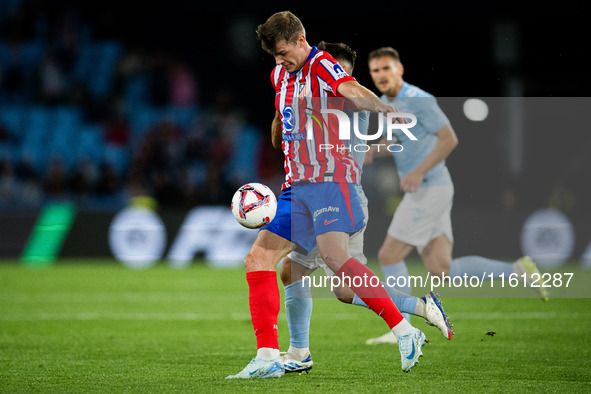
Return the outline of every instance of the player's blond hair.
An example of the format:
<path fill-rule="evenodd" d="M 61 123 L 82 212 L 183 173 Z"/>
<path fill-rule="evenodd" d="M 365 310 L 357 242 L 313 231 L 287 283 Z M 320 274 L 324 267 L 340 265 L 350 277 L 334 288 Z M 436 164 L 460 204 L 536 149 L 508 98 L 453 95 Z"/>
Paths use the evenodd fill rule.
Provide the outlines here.
<path fill-rule="evenodd" d="M 262 48 L 267 52 L 273 55 L 277 44 L 278 43 L 283 40 L 289 43 L 295 43 L 299 35 L 305 35 L 305 30 L 303 25 L 299 18 L 289 11 L 281 11 L 283 12 L 278 12 L 269 17 L 265 23 L 258 26 L 256 31 L 257 35 L 257 39 L 261 41 Z"/>

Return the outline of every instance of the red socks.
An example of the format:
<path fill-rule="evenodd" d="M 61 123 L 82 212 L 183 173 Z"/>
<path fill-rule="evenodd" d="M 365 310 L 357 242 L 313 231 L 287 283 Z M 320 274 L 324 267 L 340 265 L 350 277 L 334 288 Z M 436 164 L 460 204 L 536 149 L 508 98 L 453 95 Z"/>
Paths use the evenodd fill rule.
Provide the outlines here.
<path fill-rule="evenodd" d="M 249 287 L 249 302 L 253 326 L 257 340 L 257 349 L 264 347 L 268 348 L 279 349 L 278 342 L 278 331 L 277 327 L 278 315 L 280 308 L 280 296 L 277 283 L 276 271 L 255 271 L 253 272 L 247 272 L 246 276 Z"/>
<path fill-rule="evenodd" d="M 395 305 L 382 285 L 379 279 L 374 272 L 354 258 L 350 258 L 335 274 L 337 277 L 341 278 L 342 282 L 350 286 L 354 293 L 364 301 L 369 308 L 384 319 L 390 328 L 392 328 L 402 321 L 404 318 Z"/>
<path fill-rule="evenodd" d="M 277 324 L 280 307 L 280 298 L 275 271 L 256 271 L 245 273 L 249 287 L 249 302 L 253 326 L 257 340 L 257 348 L 267 348 L 278 349 L 278 333 Z M 403 317 L 392 301 L 380 282 L 379 278 L 368 268 L 353 258 L 351 258 L 334 274 L 339 277 L 367 304 L 369 308 L 384 319 L 390 328 L 395 326 L 402 321 Z"/>

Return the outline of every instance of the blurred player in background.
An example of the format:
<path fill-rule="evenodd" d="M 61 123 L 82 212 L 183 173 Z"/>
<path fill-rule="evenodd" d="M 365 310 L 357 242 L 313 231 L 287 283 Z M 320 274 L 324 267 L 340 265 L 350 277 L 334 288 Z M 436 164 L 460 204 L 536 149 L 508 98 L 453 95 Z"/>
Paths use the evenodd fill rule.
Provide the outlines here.
<path fill-rule="evenodd" d="M 434 96 L 403 80 L 404 69 L 397 51 L 390 47 L 383 47 L 369 53 L 369 71 L 376 88 L 383 94 L 380 98 L 385 104 L 394 105 L 403 112 L 414 114 L 418 120 L 412 131 L 419 141 L 411 141 L 399 130 L 393 131 L 403 148 L 402 152 L 393 153 L 400 181 L 400 188 L 405 194 L 394 215 L 378 255 L 381 268 L 386 279 L 409 275 L 405 262 L 406 256 L 416 247 L 427 269 L 435 276 L 481 276 L 484 272 L 496 275 L 518 273 L 532 274 L 539 271 L 528 257 L 524 257 L 513 263 L 509 263 L 477 256 L 466 256 L 452 260 L 453 238 L 451 220 L 451 213 L 454 188 L 445 160 L 458 144 L 458 139 L 447 118 L 438 105 Z M 396 338 L 388 333 L 380 337 L 368 340 L 368 344 L 396 342 Z M 544 288 L 536 288 L 542 298 L 546 299 L 547 295 Z M 410 285 L 398 288 L 410 295 Z"/>
<path fill-rule="evenodd" d="M 288 327 L 290 334 L 290 348 L 283 356 L 285 372 L 303 372 L 312 369 L 313 362 L 309 347 L 309 333 L 313 302 L 309 282 L 301 280 L 321 266 L 329 276 L 335 274 L 323 261 L 316 247 L 307 255 L 294 251 L 284 258 L 281 268 L 281 279 L 285 287 L 285 303 Z M 438 299 L 433 292 L 421 298 L 411 297 L 393 287 L 386 287 L 391 298 L 400 311 L 424 317 L 428 324 L 438 327 L 447 339 L 452 339 L 450 325 Z M 348 74 L 352 76 L 357 53 L 344 43 L 327 43 L 323 41 L 318 44 L 317 48 L 330 54 L 343 68 Z M 349 250 L 352 256 L 365 265 L 368 261 L 363 252 L 364 228 L 349 237 Z M 367 306 L 349 287 L 343 286 L 334 288 L 336 296 L 343 302 L 355 305 Z M 281 148 L 282 136 L 281 123 L 277 115 L 272 125 L 272 138 L 274 147 Z M 358 130 L 367 135 L 369 124 L 369 111 L 358 111 Z M 365 215 L 366 224 L 368 220 L 367 200 L 359 179 L 355 187 Z M 361 150 L 349 149 L 362 173 L 365 151 Z M 352 133 L 352 141 L 347 141 L 350 147 L 363 142 Z M 345 112 L 353 119 L 354 110 L 345 108 Z"/>
<path fill-rule="evenodd" d="M 285 158 L 286 181 L 278 201 L 277 213 L 273 221 L 259 232 L 254 244 L 244 260 L 249 292 L 249 302 L 253 326 L 257 340 L 257 355 L 242 371 L 226 378 L 267 378 L 284 376 L 284 369 L 278 346 L 277 318 L 280 307 L 280 300 L 275 269 L 277 265 L 296 245 L 309 252 L 317 245 L 324 262 L 340 277 L 363 278 L 360 285 L 353 285 L 353 291 L 377 314 L 383 318 L 398 338 L 403 372 L 408 372 L 417 363 L 425 337 L 421 331 L 411 326 L 400 313 L 373 272 L 348 254 L 348 236 L 364 228 L 364 216 L 355 189 L 355 184 L 360 175 L 356 162 L 347 152 L 321 152 L 320 145 L 338 142 L 338 129 L 319 122 L 308 121 L 307 105 L 322 97 L 325 109 L 329 98 L 340 96 L 351 97 L 360 109 L 383 113 L 395 113 L 396 109 L 383 103 L 373 93 L 347 74 L 330 55 L 307 44 L 305 30 L 300 20 L 289 11 L 275 13 L 257 29 L 257 36 L 264 50 L 275 58 L 276 65 L 270 77 L 276 92 L 275 107 L 281 118 L 284 136 L 283 147 Z M 292 231 L 292 225 L 301 231 Z"/>

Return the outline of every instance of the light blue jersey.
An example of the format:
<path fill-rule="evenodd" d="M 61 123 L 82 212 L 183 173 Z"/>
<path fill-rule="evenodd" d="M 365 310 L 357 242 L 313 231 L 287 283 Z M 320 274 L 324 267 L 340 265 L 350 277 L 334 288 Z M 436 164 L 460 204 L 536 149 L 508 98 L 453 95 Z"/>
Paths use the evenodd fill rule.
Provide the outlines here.
<path fill-rule="evenodd" d="M 392 103 L 384 94 L 379 98 L 385 103 L 393 106 L 401 112 L 411 113 L 417 117 L 417 124 L 409 130 L 418 140 L 413 142 L 400 129 L 394 129 L 393 133 L 398 139 L 397 143 L 403 146 L 403 150 L 393 154 L 400 179 L 413 170 L 429 155 L 436 145 L 438 138 L 435 133 L 448 124 L 449 120 L 440 108 L 434 96 L 413 85 L 404 82 L 402 88 Z M 425 174 L 421 186 L 430 186 L 452 185 L 452 181 L 444 159 Z M 384 136 L 386 131 L 384 126 Z"/>
<path fill-rule="evenodd" d="M 357 164 L 361 173 L 362 173 L 364 161 L 366 153 L 363 149 L 357 149 L 361 151 L 357 151 L 353 148 L 357 145 L 365 145 L 367 141 L 362 140 L 357 136 L 353 130 L 354 125 L 353 122 L 353 111 L 346 108 L 344 109 L 351 121 L 351 138 L 348 144 L 344 145 L 351 147 L 350 152 Z M 358 111 L 358 129 L 361 134 L 367 135 L 368 133 L 370 115 L 369 111 Z M 361 178 L 360 176 L 356 186 L 358 197 L 363 208 L 368 206 L 368 201 L 361 185 Z"/>
<path fill-rule="evenodd" d="M 364 145 L 368 142 L 357 137 L 357 136 L 353 130 L 353 117 L 355 112 L 345 107 L 345 112 L 348 116 L 350 120 L 351 130 L 351 139 L 345 143 L 345 146 L 351 147 L 350 152 L 351 155 L 356 162 L 361 172 L 362 172 L 363 166 L 364 161 L 366 152 L 361 149 L 357 149 L 361 151 L 357 151 L 353 148 L 357 145 Z M 368 134 L 369 123 L 369 119 L 370 115 L 369 111 L 357 111 L 358 117 L 358 130 L 361 134 L 366 135 Z M 361 182 L 359 179 L 359 185 Z"/>

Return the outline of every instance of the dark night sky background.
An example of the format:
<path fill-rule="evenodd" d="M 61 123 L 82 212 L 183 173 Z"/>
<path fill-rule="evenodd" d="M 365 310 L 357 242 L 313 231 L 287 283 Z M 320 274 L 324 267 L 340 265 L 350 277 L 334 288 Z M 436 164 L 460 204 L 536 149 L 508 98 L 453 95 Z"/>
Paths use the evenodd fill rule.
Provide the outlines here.
<path fill-rule="evenodd" d="M 322 40 L 346 42 L 358 51 L 357 79 L 367 86 L 373 88 L 366 71 L 366 58 L 369 51 L 380 46 L 393 46 L 399 50 L 406 68 L 406 79 L 438 96 L 505 96 L 504 81 L 513 75 L 524 79 L 524 96 L 585 96 L 590 85 L 586 62 L 582 60 L 588 48 L 587 8 L 582 1 L 561 2 L 549 7 L 539 2 L 529 7 L 517 6 L 517 2 L 431 2 L 389 2 L 347 5 L 329 2 L 304 5 L 263 1 L 236 5 L 224 2 L 168 1 L 156 0 L 145 3 L 86 0 L 88 17 L 98 21 L 97 36 L 112 37 L 125 40 L 128 44 L 161 49 L 192 61 L 200 76 L 204 91 L 214 90 L 216 86 L 241 86 L 239 93 L 264 98 L 272 95 L 267 78 L 273 66 L 273 59 L 259 48 L 254 29 L 274 12 L 288 9 L 299 16 L 307 30 L 308 42 L 313 45 Z M 514 59 L 504 63 L 495 57 L 495 48 L 516 50 Z M 499 24 L 513 24 L 514 30 L 499 37 L 493 32 Z M 232 39 L 232 31 L 237 31 L 236 38 Z"/>

